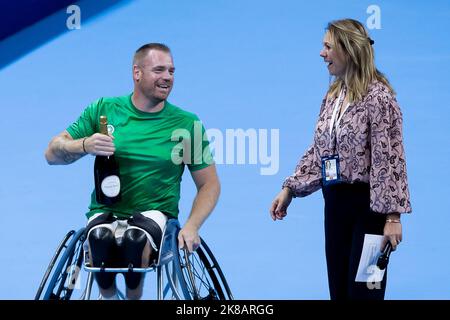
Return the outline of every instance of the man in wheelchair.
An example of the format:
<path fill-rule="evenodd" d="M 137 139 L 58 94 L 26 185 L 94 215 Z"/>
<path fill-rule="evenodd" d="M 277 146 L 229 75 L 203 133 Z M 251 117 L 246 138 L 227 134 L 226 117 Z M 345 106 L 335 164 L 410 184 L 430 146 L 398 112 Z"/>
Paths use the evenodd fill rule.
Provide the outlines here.
<path fill-rule="evenodd" d="M 205 130 L 198 117 L 171 104 L 167 100 L 174 82 L 174 66 L 171 51 L 166 45 L 151 42 L 141 47 L 135 52 L 132 69 L 134 88 L 132 94 L 111 98 L 101 98 L 88 106 L 77 120 L 60 134 L 51 140 L 45 154 L 47 162 L 52 165 L 72 163 L 88 154 L 96 156 L 115 156 L 120 168 L 120 183 L 121 201 L 111 205 L 104 205 L 97 202 L 94 190 L 91 196 L 86 230 L 90 264 L 95 267 L 125 267 L 144 268 L 149 266 L 157 254 L 168 218 L 178 218 L 181 178 L 186 164 L 189 169 L 197 190 L 190 215 L 178 235 L 179 246 L 187 248 L 190 253 L 200 245 L 199 229 L 214 208 L 220 192 L 220 186 L 209 148 L 209 142 L 204 136 Z M 116 273 L 97 272 L 95 276 L 103 299 L 117 299 Z M 139 299 L 142 294 L 143 273 L 126 273 L 127 299 Z M 98 133 L 100 115 L 108 116 L 108 135 Z"/>

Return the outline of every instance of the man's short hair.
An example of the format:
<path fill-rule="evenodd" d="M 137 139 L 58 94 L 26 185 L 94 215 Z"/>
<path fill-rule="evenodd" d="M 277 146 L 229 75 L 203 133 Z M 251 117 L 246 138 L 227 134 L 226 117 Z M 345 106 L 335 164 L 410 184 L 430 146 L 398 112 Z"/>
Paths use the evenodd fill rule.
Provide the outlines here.
<path fill-rule="evenodd" d="M 160 43 L 149 43 L 142 46 L 138 49 L 136 51 L 134 55 L 133 62 L 133 64 L 135 64 L 139 65 L 139 62 L 147 55 L 150 50 L 157 50 L 165 52 L 171 54 L 171 50 L 170 49 L 167 45 Z"/>

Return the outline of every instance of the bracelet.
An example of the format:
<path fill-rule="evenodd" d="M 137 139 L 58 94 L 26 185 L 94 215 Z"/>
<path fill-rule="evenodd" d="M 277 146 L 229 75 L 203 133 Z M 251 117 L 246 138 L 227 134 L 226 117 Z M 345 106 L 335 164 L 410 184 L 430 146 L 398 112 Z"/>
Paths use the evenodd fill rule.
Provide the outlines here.
<path fill-rule="evenodd" d="M 86 141 L 87 137 L 85 137 L 82 142 L 82 145 L 84 153 L 88 153 L 87 152 L 85 148 L 85 139 Z"/>
<path fill-rule="evenodd" d="M 388 218 L 387 217 L 386 222 L 391 223 L 401 223 L 400 219 L 392 219 Z"/>

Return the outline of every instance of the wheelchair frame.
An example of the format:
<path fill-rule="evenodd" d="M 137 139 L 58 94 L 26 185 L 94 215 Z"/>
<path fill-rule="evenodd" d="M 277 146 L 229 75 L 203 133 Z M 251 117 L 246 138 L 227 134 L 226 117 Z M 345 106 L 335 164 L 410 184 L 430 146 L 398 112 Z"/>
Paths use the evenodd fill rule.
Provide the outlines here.
<path fill-rule="evenodd" d="M 148 268 L 101 268 L 90 267 L 88 263 L 87 254 L 83 249 L 85 238 L 85 227 L 76 232 L 72 230 L 68 232 L 61 242 L 50 262 L 41 282 L 35 297 L 36 300 L 69 300 L 72 296 L 81 272 L 87 272 L 87 279 L 85 288 L 80 297 L 81 301 L 91 299 L 94 272 L 114 272 L 118 273 L 131 272 L 149 273 L 156 270 L 157 278 L 157 291 L 156 295 L 158 300 L 168 299 L 175 300 L 234 300 L 233 296 L 223 273 L 217 261 L 205 241 L 201 238 L 201 246 L 194 252 L 189 254 L 184 250 L 179 250 L 177 238 L 180 227 L 177 219 L 169 219 L 163 236 L 157 260 Z M 124 295 L 119 291 L 119 296 L 124 299 Z"/>

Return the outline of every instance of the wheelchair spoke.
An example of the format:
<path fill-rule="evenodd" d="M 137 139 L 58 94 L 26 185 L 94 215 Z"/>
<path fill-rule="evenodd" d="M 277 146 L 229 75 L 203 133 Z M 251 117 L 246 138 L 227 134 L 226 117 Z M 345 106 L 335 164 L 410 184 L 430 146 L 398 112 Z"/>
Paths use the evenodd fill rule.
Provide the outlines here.
<path fill-rule="evenodd" d="M 207 267 L 203 262 L 198 253 L 202 251 L 200 247 L 197 252 L 190 254 L 186 252 L 183 252 L 184 259 L 181 259 L 181 266 L 187 282 L 188 289 L 192 296 L 194 300 L 214 300 L 218 299 L 218 295 L 212 284 L 211 279 L 211 268 Z"/>
<path fill-rule="evenodd" d="M 200 276 L 199 271 L 198 269 L 194 269 L 194 272 L 197 279 L 204 285 L 208 287 L 212 287 L 211 284 L 207 278 L 205 271 L 207 269 L 204 267 L 201 268 L 202 273 Z M 199 262 L 197 257 L 196 256 L 192 256 L 192 264 L 194 264 L 194 259 L 197 263 L 197 264 L 201 266 L 202 264 Z"/>

